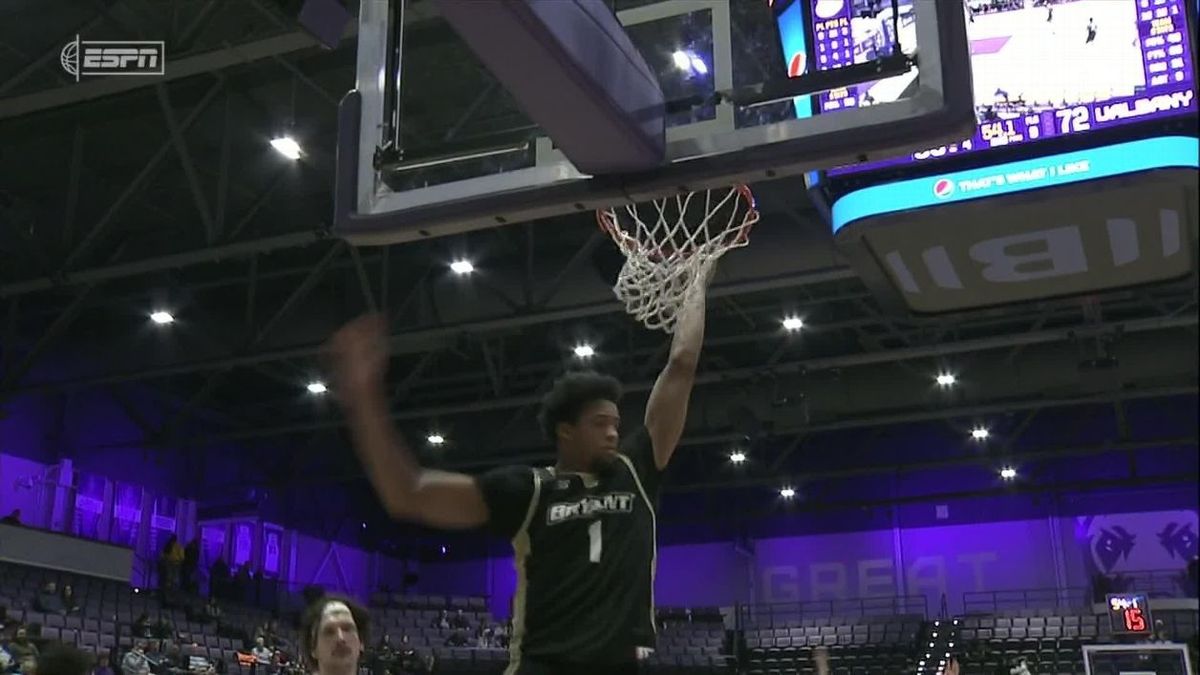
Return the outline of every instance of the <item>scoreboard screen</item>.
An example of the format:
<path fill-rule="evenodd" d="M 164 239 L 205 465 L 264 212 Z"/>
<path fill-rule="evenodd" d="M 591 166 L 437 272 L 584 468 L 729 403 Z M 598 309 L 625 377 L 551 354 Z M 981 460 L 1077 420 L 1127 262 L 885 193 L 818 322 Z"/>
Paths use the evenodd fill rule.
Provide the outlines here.
<path fill-rule="evenodd" d="M 1150 634 L 1153 630 L 1153 623 L 1147 596 L 1143 594 L 1111 594 L 1106 596 L 1107 608 L 1113 634 Z"/>
<path fill-rule="evenodd" d="M 916 152 L 909 155 L 830 169 L 827 175 L 834 176 L 925 162 L 994 148 L 1077 134 L 1148 120 L 1192 114 L 1197 110 L 1192 43 L 1187 0 L 966 0 L 978 127 L 975 135 L 958 143 Z M 898 47 L 909 52 L 915 45 L 914 4 L 923 0 L 899 0 L 895 15 L 892 0 L 774 0 L 776 21 L 790 74 L 800 62 L 808 69 L 827 70 L 873 60 Z M 820 114 L 898 100 L 914 94 L 916 72 L 852 86 L 796 100 L 797 115 Z M 801 44 L 808 52 L 803 58 L 786 52 Z"/>

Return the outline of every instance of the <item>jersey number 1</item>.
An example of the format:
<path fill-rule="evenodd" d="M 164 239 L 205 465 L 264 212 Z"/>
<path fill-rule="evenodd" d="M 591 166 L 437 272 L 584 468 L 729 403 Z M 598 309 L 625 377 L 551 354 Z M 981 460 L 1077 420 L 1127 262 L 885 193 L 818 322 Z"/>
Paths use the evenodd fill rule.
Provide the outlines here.
<path fill-rule="evenodd" d="M 588 529 L 589 539 L 589 560 L 592 564 L 601 562 L 602 545 L 602 521 L 598 520 L 590 525 Z"/>

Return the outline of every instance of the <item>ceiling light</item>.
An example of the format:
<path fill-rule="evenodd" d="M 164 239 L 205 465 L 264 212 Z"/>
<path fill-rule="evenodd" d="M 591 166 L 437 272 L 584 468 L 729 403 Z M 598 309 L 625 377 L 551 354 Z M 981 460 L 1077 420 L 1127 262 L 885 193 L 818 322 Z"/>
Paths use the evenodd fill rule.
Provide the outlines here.
<path fill-rule="evenodd" d="M 686 71 L 690 71 L 692 66 L 691 56 L 687 52 L 680 50 L 676 50 L 672 55 L 672 57 L 674 64 L 679 70 Z"/>
<path fill-rule="evenodd" d="M 741 451 L 734 451 L 729 455 L 729 459 L 732 463 L 737 464 L 742 463 L 746 461 L 746 454 Z"/>
<path fill-rule="evenodd" d="M 307 387 L 308 392 L 315 395 L 323 394 L 327 392 L 327 386 L 323 382 L 317 381 L 313 381 L 308 384 Z"/>
<path fill-rule="evenodd" d="M 457 260 L 451 263 L 450 267 L 453 272 L 460 275 L 464 275 L 472 273 L 475 268 L 471 262 L 464 259 L 462 260 Z"/>
<path fill-rule="evenodd" d="M 582 344 L 574 347 L 574 353 L 576 357 L 583 358 L 589 358 L 594 356 L 595 352 L 592 346 L 586 344 Z"/>
<path fill-rule="evenodd" d="M 956 382 L 956 376 L 950 373 L 942 373 L 936 376 L 936 381 L 939 386 L 946 387 L 953 386 Z"/>
<path fill-rule="evenodd" d="M 431 445 L 441 445 L 445 443 L 445 439 L 442 435 L 435 433 L 427 435 L 427 442 Z"/>
<path fill-rule="evenodd" d="M 159 310 L 150 314 L 151 321 L 160 325 L 165 325 L 173 323 L 175 319 L 170 312 Z"/>
<path fill-rule="evenodd" d="M 788 317 L 783 320 L 782 324 L 785 330 L 792 331 L 797 331 L 804 327 L 803 320 L 797 317 Z"/>
<path fill-rule="evenodd" d="M 975 428 L 971 431 L 971 435 L 974 440 L 980 441 L 984 440 L 988 438 L 990 434 L 988 429 L 984 427 L 980 426 Z"/>
<path fill-rule="evenodd" d="M 1016 469 L 1009 467 L 1004 467 L 1000 472 L 1000 477 L 1006 480 L 1011 480 L 1015 478 L 1017 474 Z"/>
<path fill-rule="evenodd" d="M 299 145 L 291 136 L 283 136 L 271 140 L 270 143 L 275 150 L 288 159 L 295 160 L 299 159 L 301 155 L 301 150 Z"/>
<path fill-rule="evenodd" d="M 780 496 L 786 499 L 792 499 L 795 495 L 795 490 L 790 487 L 784 487 L 779 492 Z"/>

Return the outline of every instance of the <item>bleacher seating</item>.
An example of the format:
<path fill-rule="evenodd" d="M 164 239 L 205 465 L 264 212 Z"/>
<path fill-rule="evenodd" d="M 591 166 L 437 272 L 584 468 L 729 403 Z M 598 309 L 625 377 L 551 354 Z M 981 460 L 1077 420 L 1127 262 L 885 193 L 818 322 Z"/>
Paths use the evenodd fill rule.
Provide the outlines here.
<path fill-rule="evenodd" d="M 827 618 L 794 620 L 783 626 L 777 624 L 769 628 L 747 627 L 745 631 L 746 659 L 747 672 L 753 675 L 808 675 L 814 672 L 813 651 L 820 646 L 828 649 L 832 675 L 886 675 L 912 671 L 918 638 L 923 637 L 926 627 L 919 617 L 865 617 L 854 619 Z"/>
<path fill-rule="evenodd" d="M 964 655 L 962 675 L 990 674 L 1024 659 L 1034 673 L 1084 673 L 1081 648 L 1085 644 L 1106 644 L 1114 641 L 1108 617 L 1089 614 L 1068 614 L 1049 610 L 1027 609 L 1010 615 L 967 616 L 959 619 L 959 635 Z M 1154 619 L 1163 621 L 1163 628 L 1173 641 L 1186 642 L 1196 635 L 1197 612 L 1179 611 L 1155 612 Z"/>
<path fill-rule="evenodd" d="M 47 570 L 0 563 L 0 607 L 5 608 L 7 623 L 28 625 L 34 642 L 61 641 L 98 655 L 106 652 L 116 664 L 135 642 L 131 625 L 144 613 L 153 623 L 164 622 L 172 628 L 170 637 L 146 640 L 153 652 L 196 643 L 195 653 L 224 664 L 227 674 L 247 675 L 250 669 L 238 663 L 238 652 L 247 650 L 255 628 L 273 618 L 268 611 L 223 601 L 222 631 L 218 634 L 215 625 L 189 620 L 185 609 L 163 607 L 157 592 L 137 590 L 124 583 Z M 479 675 L 502 673 L 508 658 L 508 651 L 500 648 L 448 647 L 445 642 L 453 631 L 434 626 L 443 609 L 453 616 L 460 609 L 472 627 L 497 623 L 488 611 L 485 598 L 387 594 L 376 593 L 370 599 L 375 643 L 386 633 L 395 647 L 406 637 L 418 654 L 437 664 L 435 672 L 445 675 L 464 673 Z M 667 608 L 658 613 L 663 624 L 658 648 L 647 663 L 649 672 L 675 675 L 716 673 L 731 670 L 724 619 L 717 608 Z M 80 610 L 66 615 L 40 612 L 32 609 L 37 592 L 49 581 L 72 585 Z M 280 636 L 286 645 L 299 645 L 299 636 L 294 627 L 279 621 Z M 467 636 L 472 646 L 476 642 L 474 629 Z"/>

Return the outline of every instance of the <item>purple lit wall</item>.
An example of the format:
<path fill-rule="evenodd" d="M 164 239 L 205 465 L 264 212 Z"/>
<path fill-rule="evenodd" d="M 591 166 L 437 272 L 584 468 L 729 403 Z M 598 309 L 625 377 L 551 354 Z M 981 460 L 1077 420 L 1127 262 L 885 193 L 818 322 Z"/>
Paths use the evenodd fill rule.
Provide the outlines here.
<path fill-rule="evenodd" d="M 929 613 L 936 614 L 944 595 L 950 612 L 961 612 L 964 592 L 1086 588 L 1097 569 L 1109 573 L 1181 569 L 1197 551 L 1197 511 L 1178 509 L 1149 512 L 1084 516 L 1069 515 L 1005 521 L 907 527 L 846 533 L 764 538 L 753 542 L 753 556 L 739 552 L 729 543 L 660 546 L 655 593 L 658 606 L 729 606 L 739 602 L 788 602 L 901 596 L 924 596 Z M 429 594 L 489 595 L 493 614 L 506 617 L 515 585 L 511 556 L 494 556 L 489 559 L 423 564 L 419 592 Z"/>

